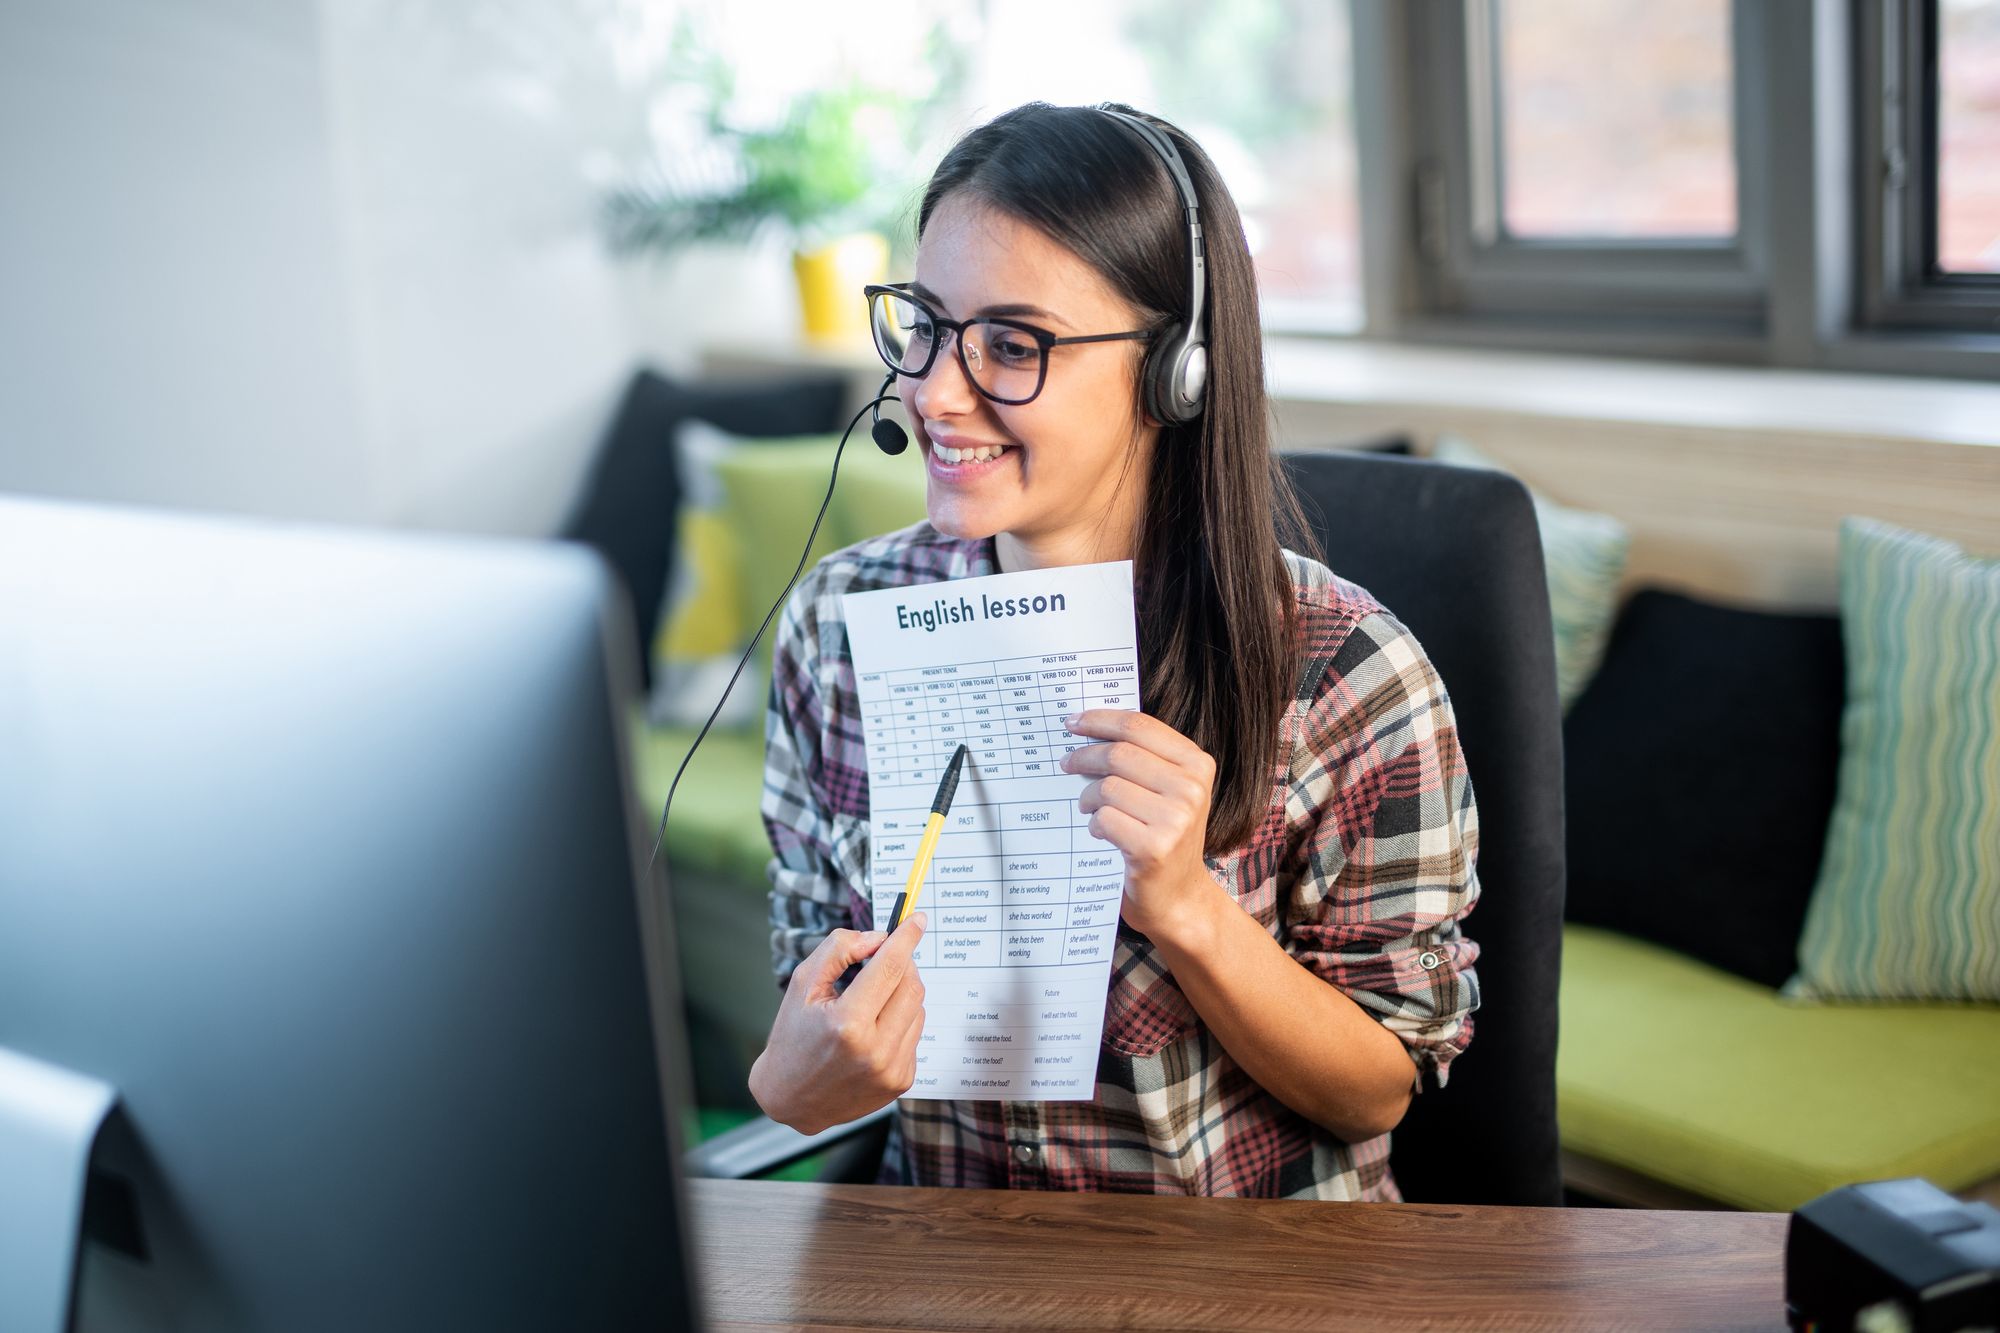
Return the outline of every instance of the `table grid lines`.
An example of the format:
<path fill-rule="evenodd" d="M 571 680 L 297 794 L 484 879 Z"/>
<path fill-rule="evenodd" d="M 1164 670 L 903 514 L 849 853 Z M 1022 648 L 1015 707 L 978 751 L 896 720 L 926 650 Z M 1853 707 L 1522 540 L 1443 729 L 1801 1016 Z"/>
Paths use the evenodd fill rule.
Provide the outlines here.
<path fill-rule="evenodd" d="M 1060 758 L 1090 741 L 1071 735 L 1064 724 L 1066 717 L 1089 708 L 1136 708 L 1138 680 L 1128 649 L 1104 649 L 863 673 L 859 679 L 871 779 L 886 787 L 935 785 L 960 742 L 968 745 L 969 769 L 988 779 L 1049 776 L 1060 773 Z"/>
<path fill-rule="evenodd" d="M 1074 799 L 955 803 L 940 837 L 916 906 L 928 912 L 930 927 L 916 952 L 918 966 L 947 968 L 1062 966 L 1094 962 L 1110 955 L 1123 888 L 1122 858 L 1113 846 L 1091 835 Z M 906 881 L 929 813 L 927 806 L 881 811 L 874 818 L 872 877 L 878 896 L 890 896 Z"/>

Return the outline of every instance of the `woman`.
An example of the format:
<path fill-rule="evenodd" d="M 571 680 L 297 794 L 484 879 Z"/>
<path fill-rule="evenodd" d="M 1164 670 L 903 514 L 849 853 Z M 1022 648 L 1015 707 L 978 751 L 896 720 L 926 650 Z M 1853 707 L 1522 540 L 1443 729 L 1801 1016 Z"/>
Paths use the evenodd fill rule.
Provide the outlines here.
<path fill-rule="evenodd" d="M 764 813 L 772 844 L 774 951 L 786 998 L 749 1085 L 767 1113 L 808 1133 L 879 1108 L 912 1085 L 924 990 L 910 955 L 926 922 L 916 913 L 891 937 L 870 929 L 866 763 L 839 599 L 843 592 L 1093 561 L 1134 560 L 1143 713 L 1084 711 L 1070 729 L 1096 742 L 1069 755 L 1092 832 L 1122 849 L 1127 873 L 1095 1099 L 1089 1102 L 902 1102 L 883 1175 L 901 1183 L 1397 1200 L 1388 1139 L 1428 1070 L 1438 1084 L 1471 1035 L 1477 948 L 1457 927 L 1476 900 L 1477 818 L 1446 692 L 1414 637 L 1362 589 L 1282 547 L 1275 515 L 1297 512 L 1270 455 L 1255 280 L 1236 209 L 1206 156 L 1177 129 L 1124 108 L 1061 108 L 1031 103 L 970 132 L 944 158 L 922 198 L 914 283 L 873 293 L 877 316 L 939 347 L 890 360 L 927 466 L 927 522 L 828 556 L 787 605 L 775 651 Z M 1202 378 L 1182 332 L 1206 341 L 1207 382 L 1191 403 L 1173 398 Z M 1180 385 L 1146 384 L 1164 356 L 1182 358 Z M 1193 191 L 1204 244 L 1191 242 L 1186 191 Z M 1205 290 L 1190 280 L 1191 256 L 1206 250 Z"/>

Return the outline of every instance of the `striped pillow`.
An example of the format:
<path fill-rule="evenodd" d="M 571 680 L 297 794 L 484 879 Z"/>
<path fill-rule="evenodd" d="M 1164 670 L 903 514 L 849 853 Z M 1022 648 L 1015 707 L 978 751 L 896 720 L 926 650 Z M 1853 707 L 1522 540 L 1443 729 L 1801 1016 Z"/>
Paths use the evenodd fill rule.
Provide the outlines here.
<path fill-rule="evenodd" d="M 1840 532 L 1840 597 L 1847 675 L 1837 796 L 1800 943 L 1798 971 L 1785 993 L 1812 998 L 2000 1000 L 2000 561 L 1974 559 L 1952 543 L 1867 519 L 1849 518 Z"/>
<path fill-rule="evenodd" d="M 1626 563 L 1630 541 L 1626 526 L 1610 515 L 1566 507 L 1530 488 L 1543 548 L 1555 641 L 1555 658 L 1559 703 L 1566 713 L 1602 663 L 1618 604 L 1618 588 Z M 1470 445 L 1450 436 L 1441 436 L 1430 456 L 1448 464 L 1500 471 L 1507 469 Z"/>

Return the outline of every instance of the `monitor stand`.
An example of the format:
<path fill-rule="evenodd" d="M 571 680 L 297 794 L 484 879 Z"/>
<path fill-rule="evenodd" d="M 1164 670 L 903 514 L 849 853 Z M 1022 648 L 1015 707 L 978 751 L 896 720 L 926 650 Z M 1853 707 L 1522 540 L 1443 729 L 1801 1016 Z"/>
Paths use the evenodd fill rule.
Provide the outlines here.
<path fill-rule="evenodd" d="M 0 1329 L 37 1333 L 67 1333 L 70 1323 L 90 1160 L 101 1128 L 117 1102 L 117 1092 L 111 1085 L 0 1047 L 0 1181 L 7 1182 L 0 1192 Z"/>

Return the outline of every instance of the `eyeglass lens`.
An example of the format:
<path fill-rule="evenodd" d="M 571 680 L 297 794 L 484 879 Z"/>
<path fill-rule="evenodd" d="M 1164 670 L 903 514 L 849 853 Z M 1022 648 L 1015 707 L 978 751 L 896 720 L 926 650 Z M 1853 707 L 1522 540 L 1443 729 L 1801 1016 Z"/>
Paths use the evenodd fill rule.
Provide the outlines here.
<path fill-rule="evenodd" d="M 962 363 L 978 387 L 989 396 L 1001 402 L 1021 403 L 1035 396 L 1042 379 L 1042 348 L 1031 335 L 1005 324 L 976 320 L 967 322 L 960 334 Z M 932 312 L 920 303 L 895 294 L 877 292 L 871 298 L 871 326 L 878 351 L 889 367 L 908 375 L 920 375 L 930 368 L 945 330 L 940 329 Z"/>

